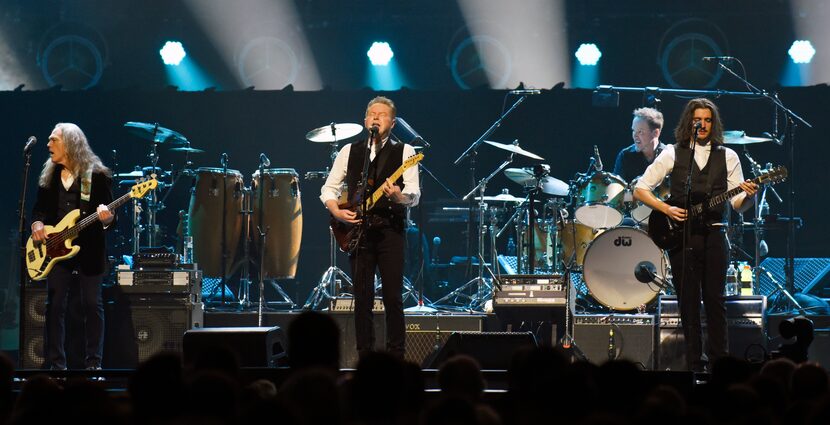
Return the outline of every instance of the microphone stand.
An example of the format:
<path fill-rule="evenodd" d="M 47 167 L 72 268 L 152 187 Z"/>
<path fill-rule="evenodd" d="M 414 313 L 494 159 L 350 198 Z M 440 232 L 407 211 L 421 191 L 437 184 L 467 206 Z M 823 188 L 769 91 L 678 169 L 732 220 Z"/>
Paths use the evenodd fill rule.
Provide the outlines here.
<path fill-rule="evenodd" d="M 690 156 L 688 166 L 688 171 L 686 179 L 684 209 L 686 212 L 686 218 L 684 222 L 683 229 L 682 248 L 683 270 L 681 271 L 682 275 L 680 282 L 680 291 L 684 288 L 689 268 L 688 259 L 689 259 L 688 244 L 691 233 L 691 218 L 689 209 L 691 204 L 691 193 L 692 191 L 691 184 L 693 169 L 695 162 L 695 150 L 698 140 L 699 127 L 695 127 L 693 139 L 690 144 Z M 678 300 L 681 295 L 678 291 Z"/>
<path fill-rule="evenodd" d="M 26 197 L 28 184 L 28 177 L 31 161 L 31 151 L 24 151 L 24 165 L 22 174 L 21 191 L 19 198 L 18 211 L 19 260 L 19 267 L 20 271 L 19 280 L 19 299 L 21 303 L 19 310 L 18 321 L 18 325 L 22 328 L 24 324 L 26 312 L 26 308 L 22 304 L 25 299 L 27 276 L 25 257 L 26 253 L 25 212 Z M 22 330 L 19 332 L 18 365 L 23 368 L 25 344 L 25 333 Z"/>
<path fill-rule="evenodd" d="M 222 211 L 221 230 L 220 247 L 222 255 L 221 256 L 220 266 L 222 275 L 219 287 L 220 293 L 220 305 L 224 306 L 226 301 L 225 298 L 225 291 L 227 275 L 226 267 L 227 257 L 226 225 L 227 213 L 226 209 L 227 201 L 227 183 L 228 161 L 224 155 L 222 161 Z"/>
<path fill-rule="evenodd" d="M 796 200 L 795 193 L 795 163 L 794 158 L 797 121 L 800 122 L 809 128 L 814 128 L 811 124 L 793 111 L 783 105 L 776 93 L 771 94 L 754 86 L 747 80 L 719 61 L 718 66 L 742 82 L 752 91 L 754 95 L 762 97 L 770 101 L 776 109 L 775 118 L 779 109 L 784 112 L 789 124 L 788 129 L 790 142 L 789 145 L 787 163 L 789 179 L 788 227 L 787 245 L 786 247 L 787 255 L 785 267 L 786 280 L 785 285 L 790 292 L 794 292 L 795 288 L 794 283 L 795 232 L 795 212 L 794 208 Z M 777 128 L 777 119 L 775 122 L 775 128 Z"/>
<path fill-rule="evenodd" d="M 360 191 L 359 196 L 360 223 L 358 225 L 358 231 L 354 241 L 354 271 L 353 281 L 355 287 L 357 283 L 366 272 L 359 262 L 359 258 L 363 236 L 368 229 L 369 225 L 367 214 L 367 204 L 366 199 L 369 194 L 368 185 L 368 173 L 371 149 L 376 142 L 377 132 L 374 128 L 370 129 L 365 151 L 363 165 L 361 173 L 361 179 L 357 189 Z M 374 281 L 374 269 L 363 283 L 365 285 L 373 285 Z M 358 292 L 358 288 L 353 288 L 355 297 Z M 367 301 L 373 306 L 374 299 L 373 298 Z M 368 292 L 373 293 L 372 297 L 374 297 L 374 290 Z"/>
<path fill-rule="evenodd" d="M 265 181 L 264 170 L 264 162 L 260 160 L 258 168 L 260 182 L 259 180 L 258 193 L 259 191 L 257 222 L 258 220 L 257 229 L 260 237 L 259 256 L 259 292 L 257 314 L 259 327 L 263 326 L 263 307 L 265 303 L 264 296 L 265 268 L 265 256 L 267 236 L 270 226 L 263 226 L 263 214 L 264 192 Z M 223 279 L 224 277 L 224 255 L 223 257 Z M 224 284 L 222 290 L 224 295 Z"/>

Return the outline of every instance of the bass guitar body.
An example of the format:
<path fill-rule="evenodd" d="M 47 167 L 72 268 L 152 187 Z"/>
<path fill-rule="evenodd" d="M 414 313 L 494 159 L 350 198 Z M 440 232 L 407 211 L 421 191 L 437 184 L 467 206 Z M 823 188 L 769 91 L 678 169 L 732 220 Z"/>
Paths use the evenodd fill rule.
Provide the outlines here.
<path fill-rule="evenodd" d="M 48 274 L 58 262 L 72 258 L 80 251 L 80 247 L 71 244 L 75 238 L 68 238 L 58 243 L 49 243 L 49 239 L 42 242 L 35 242 L 33 239 L 29 238 L 26 245 L 26 268 L 31 279 L 36 280 L 40 280 L 45 279 Z M 77 209 L 70 212 L 55 226 L 44 225 L 44 230 L 47 235 L 58 233 L 75 225 L 80 217 L 80 210 Z"/>

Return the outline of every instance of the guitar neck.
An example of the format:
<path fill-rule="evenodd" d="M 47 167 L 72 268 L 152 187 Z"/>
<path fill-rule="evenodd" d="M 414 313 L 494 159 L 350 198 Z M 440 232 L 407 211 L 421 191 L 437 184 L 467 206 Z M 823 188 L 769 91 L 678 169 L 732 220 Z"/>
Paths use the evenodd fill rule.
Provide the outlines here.
<path fill-rule="evenodd" d="M 715 207 L 737 195 L 743 191 L 739 186 L 728 191 L 712 197 L 708 201 L 694 205 L 690 210 L 690 215 L 693 216 L 699 215 L 705 211 Z M 764 181 L 767 176 L 762 175 L 750 181 L 759 185 Z"/>
<path fill-rule="evenodd" d="M 367 202 L 366 209 L 367 211 L 373 207 L 378 200 L 383 196 L 384 192 L 382 186 L 374 191 L 371 197 Z M 418 162 L 414 162 L 411 164 L 405 163 L 400 166 L 389 178 L 391 181 L 395 181 L 400 178 L 405 171 Z"/>
<path fill-rule="evenodd" d="M 99 220 L 98 214 L 91 214 L 77 223 L 73 227 L 66 229 L 66 237 L 76 237 L 80 231 Z M 124 204 L 133 197 L 131 193 L 127 193 L 107 205 L 109 210 L 113 211 Z"/>

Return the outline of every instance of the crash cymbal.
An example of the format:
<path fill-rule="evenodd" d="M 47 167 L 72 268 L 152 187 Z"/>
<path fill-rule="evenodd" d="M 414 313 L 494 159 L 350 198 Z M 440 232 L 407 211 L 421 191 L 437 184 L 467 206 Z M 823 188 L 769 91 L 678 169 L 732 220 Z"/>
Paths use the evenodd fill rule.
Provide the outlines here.
<path fill-rule="evenodd" d="M 510 193 L 503 193 L 493 196 L 484 196 L 483 199 L 484 201 L 497 202 L 504 202 L 521 203 L 525 201 L 525 198 L 519 198 L 509 194 Z M 478 201 L 482 199 L 482 197 L 476 197 L 475 200 Z"/>
<path fill-rule="evenodd" d="M 135 170 L 128 172 L 124 173 L 120 173 L 114 174 L 114 177 L 119 178 L 139 178 L 144 177 L 144 175 L 143 171 L 139 170 Z"/>
<path fill-rule="evenodd" d="M 569 192 L 569 185 L 561 180 L 551 176 L 543 177 L 540 182 L 535 178 L 531 169 L 527 168 L 509 168 L 504 170 L 504 173 L 507 178 L 517 183 L 526 187 L 531 187 L 539 185 L 541 191 L 546 194 L 553 196 L 567 196 Z"/>
<path fill-rule="evenodd" d="M 205 151 L 201 149 L 189 147 L 180 147 L 176 148 L 172 148 L 168 150 L 175 152 L 197 153 L 204 153 Z"/>
<path fill-rule="evenodd" d="M 362 125 L 353 123 L 332 123 L 332 124 L 317 128 L 310 131 L 306 134 L 306 140 L 317 143 L 330 143 L 343 140 L 352 137 L 361 133 L 364 127 Z"/>
<path fill-rule="evenodd" d="M 127 122 L 124 125 L 128 132 L 142 139 L 158 143 L 162 143 L 174 146 L 184 146 L 188 145 L 188 141 L 186 137 L 179 133 L 156 124 L 137 122 Z"/>
<path fill-rule="evenodd" d="M 498 148 L 525 156 L 530 158 L 540 160 L 544 160 L 544 158 L 533 153 L 523 149 L 517 144 L 505 144 L 497 142 L 484 140 L 486 141 L 483 142 Z"/>
<path fill-rule="evenodd" d="M 774 140 L 770 138 L 746 136 L 746 131 L 724 131 L 724 143 L 727 144 L 742 145 L 759 143 L 770 142 Z"/>

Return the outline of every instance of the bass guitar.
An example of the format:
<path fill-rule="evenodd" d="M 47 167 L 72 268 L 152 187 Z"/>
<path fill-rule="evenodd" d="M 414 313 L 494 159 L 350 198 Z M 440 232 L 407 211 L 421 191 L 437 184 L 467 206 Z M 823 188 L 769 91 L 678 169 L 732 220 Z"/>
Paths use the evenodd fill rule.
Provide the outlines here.
<path fill-rule="evenodd" d="M 77 255 L 81 248 L 72 244 L 82 230 L 99 221 L 98 213 L 92 214 L 79 221 L 80 215 L 80 209 L 75 209 L 66 214 L 62 220 L 54 226 L 45 225 L 44 230 L 47 236 L 47 240 L 36 242 L 30 237 L 26 244 L 25 256 L 26 268 L 31 279 L 37 281 L 45 279 L 56 263 L 69 259 Z M 133 186 L 129 192 L 106 206 L 112 211 L 134 198 L 142 198 L 151 190 L 155 189 L 158 184 L 156 179 L 146 180 Z"/>
<path fill-rule="evenodd" d="M 330 227 L 339 247 L 341 251 L 349 253 L 356 248 L 362 226 L 358 226 L 341 222 L 332 216 L 330 220 Z M 398 180 L 406 170 L 419 163 L 424 157 L 423 152 L 407 158 L 401 165 L 389 178 L 392 182 Z M 354 199 L 339 205 L 339 209 L 346 209 L 360 213 L 361 209 L 362 199 L 361 198 L 363 191 L 359 188 L 355 192 Z M 380 198 L 384 195 L 383 188 L 379 186 L 365 202 L 365 211 L 371 210 Z"/>
<path fill-rule="evenodd" d="M 661 212 L 655 209 L 650 214 L 648 225 L 648 234 L 656 245 L 663 250 L 668 250 L 678 247 L 682 242 L 684 227 L 684 223 L 688 223 L 743 191 L 739 186 L 723 193 L 704 200 L 691 206 L 687 212 L 687 218 L 685 222 L 677 222 Z M 777 166 L 750 181 L 758 185 L 767 184 L 775 184 L 785 180 L 787 176 L 787 169 L 783 166 Z M 669 200 L 665 202 L 673 206 L 682 206 L 681 202 Z"/>

